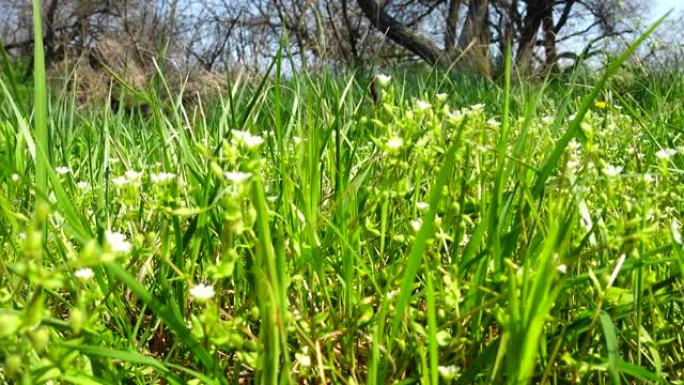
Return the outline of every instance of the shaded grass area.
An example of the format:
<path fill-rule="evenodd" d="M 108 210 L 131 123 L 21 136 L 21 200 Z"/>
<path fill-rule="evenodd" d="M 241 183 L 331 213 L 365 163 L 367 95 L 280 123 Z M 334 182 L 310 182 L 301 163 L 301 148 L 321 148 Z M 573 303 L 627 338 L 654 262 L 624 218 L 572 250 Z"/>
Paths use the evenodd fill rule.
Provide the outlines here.
<path fill-rule="evenodd" d="M 150 113 L 77 108 L 69 92 L 54 91 L 49 103 L 41 96 L 39 75 L 32 109 L 6 65 L 0 105 L 0 242 L 4 256 L 0 271 L 0 381 L 12 383 L 244 383 L 505 383 L 674 383 L 684 375 L 682 344 L 682 192 L 684 84 L 680 73 L 649 73 L 614 62 L 612 79 L 572 74 L 545 82 L 517 82 L 515 74 L 499 83 L 430 71 L 399 72 L 377 79 L 381 103 L 371 102 L 367 75 L 296 74 L 281 80 L 279 59 L 261 82 L 236 77 L 220 99 L 187 107 L 160 82 L 156 90 L 135 91 L 150 107 Z"/>

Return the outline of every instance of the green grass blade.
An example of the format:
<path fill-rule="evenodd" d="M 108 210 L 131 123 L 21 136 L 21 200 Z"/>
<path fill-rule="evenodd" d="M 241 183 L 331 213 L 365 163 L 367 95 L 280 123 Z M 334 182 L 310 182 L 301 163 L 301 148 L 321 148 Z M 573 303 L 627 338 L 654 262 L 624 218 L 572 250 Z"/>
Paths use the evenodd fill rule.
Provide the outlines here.
<path fill-rule="evenodd" d="M 161 302 L 132 276 L 117 264 L 111 263 L 106 265 L 107 271 L 117 279 L 127 286 L 137 296 L 175 333 L 178 339 L 192 351 L 196 359 L 208 370 L 213 371 L 218 368 L 214 359 L 192 336 L 182 320 L 177 319 L 172 310 L 166 305 Z"/>
<path fill-rule="evenodd" d="M 412 295 L 411 289 L 422 260 L 423 255 L 426 249 L 428 241 L 432 236 L 434 229 L 434 221 L 437 213 L 437 209 L 441 200 L 443 189 L 454 169 L 455 153 L 460 143 L 460 136 L 461 130 L 459 135 L 449 147 L 436 181 L 431 187 L 428 211 L 422 219 L 422 223 L 416 237 L 406 262 L 406 267 L 401 282 L 400 290 L 396 304 L 396 313 L 392 320 L 390 333 L 388 343 L 388 354 L 391 354 L 391 349 L 393 342 L 399 331 L 399 327 L 404 316 L 404 312 Z"/>
<path fill-rule="evenodd" d="M 36 165 L 36 186 L 38 190 L 48 194 L 48 180 L 47 169 L 50 167 L 49 152 L 48 111 L 48 104 L 45 63 L 43 41 L 41 10 L 40 0 L 33 0 L 33 7 L 34 49 L 34 56 L 33 60 L 34 66 L 34 127 L 36 139 L 39 146 L 46 150 L 46 152 L 37 154 L 38 158 Z"/>
<path fill-rule="evenodd" d="M 557 167 L 563 153 L 570 142 L 582 134 L 581 127 L 582 121 L 594 102 L 594 101 L 606 84 L 608 80 L 616 74 L 623 62 L 629 58 L 634 52 L 664 21 L 669 16 L 669 12 L 653 23 L 651 27 L 634 42 L 616 59 L 611 62 L 604 74 L 595 85 L 590 92 L 583 100 L 568 129 L 563 136 L 559 139 L 550 155 L 546 159 L 543 166 L 539 172 L 533 191 L 538 196 L 542 194 L 547 180 Z"/>
<path fill-rule="evenodd" d="M 620 371 L 619 366 L 620 360 L 618 343 L 613 322 L 609 314 L 604 311 L 602 311 L 599 317 L 605 339 L 608 358 L 608 371 L 613 385 L 618 385 L 621 383 L 620 378 Z"/>

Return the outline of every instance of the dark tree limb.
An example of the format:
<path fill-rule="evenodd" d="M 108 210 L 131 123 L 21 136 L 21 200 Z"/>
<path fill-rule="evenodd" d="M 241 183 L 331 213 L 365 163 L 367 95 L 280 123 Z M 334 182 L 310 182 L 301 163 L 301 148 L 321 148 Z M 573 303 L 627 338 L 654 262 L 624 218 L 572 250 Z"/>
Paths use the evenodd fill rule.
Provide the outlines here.
<path fill-rule="evenodd" d="M 356 0 L 359 6 L 370 21 L 373 26 L 385 34 L 389 38 L 396 43 L 412 52 L 430 64 L 448 64 L 449 60 L 443 51 L 434 43 L 424 36 L 413 31 L 387 13 L 384 9 L 384 5 L 381 6 L 376 0 Z"/>

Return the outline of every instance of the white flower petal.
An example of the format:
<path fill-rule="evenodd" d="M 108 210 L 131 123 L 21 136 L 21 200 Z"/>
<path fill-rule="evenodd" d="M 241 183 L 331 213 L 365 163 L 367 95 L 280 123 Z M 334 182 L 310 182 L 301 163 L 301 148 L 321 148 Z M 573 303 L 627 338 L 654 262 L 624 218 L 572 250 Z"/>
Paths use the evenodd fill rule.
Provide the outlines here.
<path fill-rule="evenodd" d="M 207 300 L 213 298 L 215 294 L 214 287 L 211 285 L 205 285 L 204 282 L 193 287 L 189 290 L 189 294 L 195 299 L 200 301 Z"/>

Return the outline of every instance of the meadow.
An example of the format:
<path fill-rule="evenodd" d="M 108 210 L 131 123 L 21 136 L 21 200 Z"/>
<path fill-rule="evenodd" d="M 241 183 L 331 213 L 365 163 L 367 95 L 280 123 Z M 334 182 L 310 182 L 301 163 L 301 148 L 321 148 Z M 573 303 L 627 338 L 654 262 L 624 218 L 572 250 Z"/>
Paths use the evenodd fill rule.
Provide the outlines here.
<path fill-rule="evenodd" d="M 34 86 L 22 85 L 10 61 L 4 60 L 0 96 L 0 382 L 23 384 L 240 384 L 244 383 L 425 384 L 557 384 L 684 383 L 682 214 L 684 209 L 684 79 L 681 68 L 653 70 L 626 60 L 639 41 L 599 70 L 583 67 L 547 80 L 519 78 L 508 62 L 502 79 L 484 80 L 436 69 L 402 69 L 374 75 L 379 101 L 372 101 L 366 72 L 280 74 L 287 55 L 279 54 L 262 79 L 235 76 L 217 98 L 189 105 L 166 87 L 162 73 L 151 90 L 123 89 L 150 110 L 79 106 L 73 93 L 54 88 L 48 93 L 40 48 L 36 48 Z"/>

